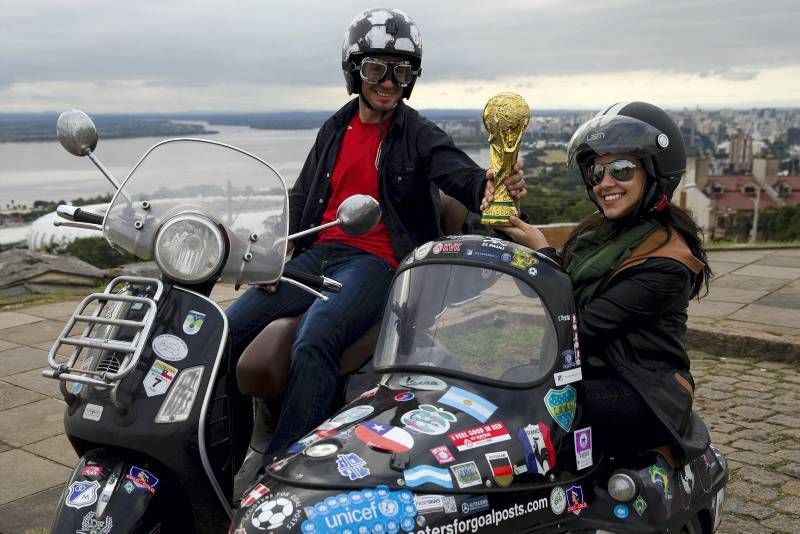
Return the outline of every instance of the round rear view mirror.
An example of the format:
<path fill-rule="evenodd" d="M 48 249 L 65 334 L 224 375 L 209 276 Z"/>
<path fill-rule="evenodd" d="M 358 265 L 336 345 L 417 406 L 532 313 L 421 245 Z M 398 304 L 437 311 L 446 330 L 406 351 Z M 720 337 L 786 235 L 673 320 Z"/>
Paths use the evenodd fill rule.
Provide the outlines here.
<path fill-rule="evenodd" d="M 85 156 L 94 151 L 98 141 L 98 137 L 96 128 L 90 117 L 82 111 L 73 109 L 63 112 L 59 117 L 57 123 L 57 137 L 62 146 L 70 153 L 77 156 Z"/>
<path fill-rule="evenodd" d="M 374 228 L 380 220 L 381 216 L 381 210 L 378 201 L 368 195 L 353 195 L 344 200 L 337 211 L 337 217 L 341 222 L 341 227 L 344 232 L 351 235 L 360 235 L 368 232 Z"/>

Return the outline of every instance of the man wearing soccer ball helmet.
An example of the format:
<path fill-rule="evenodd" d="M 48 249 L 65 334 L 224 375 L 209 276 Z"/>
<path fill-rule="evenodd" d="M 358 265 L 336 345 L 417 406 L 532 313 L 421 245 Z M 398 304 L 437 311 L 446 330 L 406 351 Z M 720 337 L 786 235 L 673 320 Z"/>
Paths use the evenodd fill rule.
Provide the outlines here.
<path fill-rule="evenodd" d="M 376 228 L 361 236 L 350 236 L 337 227 L 297 239 L 293 244 L 294 254 L 287 267 L 295 271 L 328 276 L 344 283 L 341 291 L 323 302 L 288 284 L 250 289 L 227 310 L 236 358 L 272 319 L 304 314 L 294 338 L 288 385 L 273 438 L 265 455 L 266 460 L 320 424 L 334 409 L 342 352 L 380 319 L 393 273 L 401 258 L 418 246 L 440 236 L 439 189 L 477 213 L 492 200 L 493 184 L 489 174 L 452 143 L 451 137 L 402 101 L 409 98 L 421 70 L 422 44 L 419 28 L 405 13 L 394 9 L 374 8 L 358 14 L 345 33 L 341 63 L 348 93 L 357 95 L 322 125 L 298 178 L 290 192 L 290 234 L 335 220 L 341 201 L 354 194 L 368 194 L 379 201 L 383 216 Z M 526 194 L 520 163 L 504 183 L 515 200 Z"/>

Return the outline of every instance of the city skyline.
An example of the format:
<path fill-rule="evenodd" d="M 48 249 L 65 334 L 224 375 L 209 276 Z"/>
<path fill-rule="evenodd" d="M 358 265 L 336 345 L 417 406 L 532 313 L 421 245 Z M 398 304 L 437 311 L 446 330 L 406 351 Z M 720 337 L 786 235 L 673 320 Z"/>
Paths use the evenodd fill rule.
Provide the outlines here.
<path fill-rule="evenodd" d="M 636 0 L 609 0 L 589 3 L 560 0 L 511 0 L 488 3 L 469 0 L 433 3 L 414 0 L 393 3 L 418 22 L 424 45 L 423 74 L 409 103 L 418 109 L 481 108 L 490 95 L 509 90 L 524 95 L 533 109 L 596 109 L 617 101 L 642 99 L 670 109 L 704 108 L 800 107 L 800 43 L 791 24 L 800 17 L 800 4 L 789 0 L 696 2 L 680 0 L 662 5 Z M 0 101 L 4 112 L 56 111 L 76 106 L 95 113 L 318 110 L 337 109 L 347 98 L 339 63 L 343 31 L 358 12 L 373 5 L 362 1 L 320 2 L 179 0 L 165 4 L 151 0 L 111 6 L 99 0 L 42 0 L 5 4 L 0 29 Z"/>

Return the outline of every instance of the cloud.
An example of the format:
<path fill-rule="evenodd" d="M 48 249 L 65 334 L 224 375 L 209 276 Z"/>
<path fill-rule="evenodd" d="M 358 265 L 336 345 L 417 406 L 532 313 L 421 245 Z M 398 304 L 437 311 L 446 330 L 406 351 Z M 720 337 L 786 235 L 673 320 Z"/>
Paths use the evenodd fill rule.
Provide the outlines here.
<path fill-rule="evenodd" d="M 4 6 L 0 46 L 0 88 L 41 83 L 89 83 L 96 87 L 106 81 L 138 83 L 150 88 L 183 88 L 189 94 L 216 94 L 216 88 L 227 85 L 290 92 L 296 87 L 343 87 L 340 59 L 342 35 L 350 20 L 366 6 L 359 0 L 324 1 L 192 0 L 117 2 L 110 0 L 32 0 Z M 525 78 L 532 84 L 540 77 L 578 77 L 611 72 L 665 72 L 675 75 L 703 73 L 704 79 L 719 78 L 730 81 L 752 81 L 762 70 L 800 64 L 800 41 L 796 37 L 795 21 L 800 19 L 800 4 L 794 0 L 719 0 L 703 2 L 684 0 L 656 3 L 641 0 L 607 0 L 588 3 L 565 0 L 441 0 L 409 0 L 398 3 L 420 26 L 424 48 L 424 73 L 420 84 L 455 84 L 469 80 L 474 88 L 499 80 Z M 21 106 L 26 95 L 14 90 L 16 101 L 3 104 Z"/>
<path fill-rule="evenodd" d="M 748 81 L 756 79 L 760 71 L 754 70 L 724 69 L 722 70 L 713 70 L 700 72 L 699 75 L 701 78 L 716 77 L 730 81 Z"/>

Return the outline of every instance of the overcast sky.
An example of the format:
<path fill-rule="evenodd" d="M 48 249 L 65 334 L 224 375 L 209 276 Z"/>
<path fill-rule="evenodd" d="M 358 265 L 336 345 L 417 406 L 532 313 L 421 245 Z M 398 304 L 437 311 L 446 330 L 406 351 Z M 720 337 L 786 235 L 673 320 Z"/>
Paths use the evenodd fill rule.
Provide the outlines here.
<path fill-rule="evenodd" d="M 670 0 L 658 2 L 651 0 L 445 0 L 399 1 L 389 4 L 343 0 L 290 1 L 278 0 L 132 0 L 0 0 L 0 111 L 57 111 L 74 106 L 93 112 L 261 111 L 338 108 L 347 98 L 340 66 L 341 43 L 344 30 L 359 11 L 379 4 L 405 10 L 420 28 L 424 47 L 423 74 L 409 103 L 418 108 L 480 108 L 495 92 L 514 91 L 524 96 L 533 110 L 563 108 L 595 109 L 620 100 L 638 99 L 673 108 L 702 107 L 800 106 L 800 0 Z"/>

